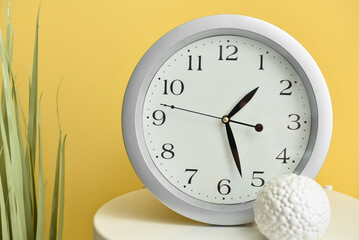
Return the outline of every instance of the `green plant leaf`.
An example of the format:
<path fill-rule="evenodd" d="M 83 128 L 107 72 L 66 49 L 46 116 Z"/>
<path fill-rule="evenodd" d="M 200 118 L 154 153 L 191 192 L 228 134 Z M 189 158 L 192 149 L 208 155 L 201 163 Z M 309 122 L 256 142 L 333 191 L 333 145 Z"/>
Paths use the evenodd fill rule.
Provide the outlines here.
<path fill-rule="evenodd" d="M 32 158 L 30 152 L 30 146 L 31 146 L 29 134 L 27 130 L 26 135 L 26 139 L 27 143 L 26 148 L 26 152 L 25 159 L 26 161 L 30 167 L 30 191 L 32 207 L 32 211 L 33 229 L 36 230 L 37 220 L 37 202 L 36 195 L 35 176 L 35 159 Z M 31 78 L 30 69 L 28 72 L 28 76 L 29 90 L 30 88 Z M 22 121 L 26 124 L 24 113 L 22 112 L 24 120 Z M 31 94 L 30 90 L 28 94 Z M 28 126 L 26 126 L 26 129 L 28 129 Z"/>
<path fill-rule="evenodd" d="M 1 234 L 2 240 L 8 240 L 10 239 L 8 222 L 7 218 L 6 209 L 5 198 L 3 190 L 3 185 L 0 176 L 0 209 L 1 227 Z M 2 154 L 3 148 L 1 148 L 0 153 L 0 157 Z M 0 172 L 1 175 L 3 173 L 1 172 Z"/>
<path fill-rule="evenodd" d="M 8 192 L 7 193 L 7 198 L 9 201 L 9 216 L 10 220 L 9 224 L 11 229 L 11 233 L 10 233 L 14 239 L 19 239 L 19 231 L 17 219 L 18 217 L 16 209 L 16 205 L 15 198 L 13 192 L 15 188 L 15 187 L 12 164 L 10 158 L 10 153 L 8 143 L 7 136 L 5 131 L 4 116 L 2 111 L 0 111 L 0 131 L 2 142 L 2 147 L 4 159 L 4 163 L 6 173 L 7 187 Z M 1 32 L 0 34 L 0 43 L 2 39 L 1 36 Z M 0 53 L 1 51 L 1 45 L 0 47 Z"/>
<path fill-rule="evenodd" d="M 28 143 L 27 154 L 27 160 L 30 164 L 31 168 L 30 175 L 31 173 L 31 192 L 30 190 L 32 202 L 33 220 L 33 225 L 34 229 L 37 229 L 38 219 L 39 214 L 38 211 L 38 207 L 36 203 L 36 197 L 35 190 L 36 192 L 35 183 L 35 179 L 34 172 L 36 160 L 36 156 L 37 130 L 36 132 L 37 124 L 37 110 L 38 88 L 38 40 L 39 22 L 40 6 L 38 10 L 36 23 L 35 38 L 33 59 L 32 76 L 31 81 L 29 81 L 29 115 L 28 126 L 27 139 Z M 30 76 L 30 69 L 29 74 Z"/>
<path fill-rule="evenodd" d="M 14 36 L 10 18 L 10 0 L 7 9 L 0 3 L 7 13 L 7 23 L 5 44 L 0 30 L 0 50 L 2 74 L 3 79 L 2 83 L 0 111 L 0 225 L 0 240 L 35 240 L 45 240 L 45 186 L 43 172 L 42 144 L 41 131 L 41 95 L 38 104 L 38 36 L 40 7 L 37 15 L 35 41 L 33 60 L 32 74 L 29 73 L 29 116 L 27 124 L 19 96 L 14 75 L 12 69 L 13 47 Z M 52 215 L 50 225 L 50 240 L 61 240 L 63 228 L 64 208 L 65 168 L 65 147 L 66 135 L 62 141 L 62 133 L 59 122 L 59 130 L 60 134 L 55 174 Z M 36 154 L 37 146 L 39 151 L 38 158 L 38 202 L 36 198 L 35 176 Z M 58 89 L 56 102 L 58 107 Z"/>
<path fill-rule="evenodd" d="M 50 226 L 49 240 L 56 240 L 57 227 L 58 213 L 58 202 L 59 184 L 60 166 L 62 143 L 62 133 L 60 129 L 60 131 L 58 145 L 57 157 L 55 174 L 54 183 L 53 193 L 52 204 L 52 212 Z"/>
<path fill-rule="evenodd" d="M 8 7 L 6 12 L 7 16 L 7 20 L 6 37 L 6 50 L 9 60 L 9 69 L 13 68 L 12 67 L 13 41 L 13 32 L 12 25 L 10 19 L 10 0 L 8 2 Z M 9 71 L 12 75 L 12 71 L 10 70 Z"/>
<path fill-rule="evenodd" d="M 21 123 L 21 119 L 19 112 L 19 106 L 23 115 L 22 107 L 20 103 L 16 85 L 15 80 L 12 80 L 13 92 L 13 100 L 14 102 L 18 133 L 20 149 L 21 160 L 23 180 L 24 207 L 25 211 L 25 217 L 27 234 L 28 240 L 33 240 L 35 236 L 34 233 L 33 222 L 32 213 L 33 215 L 32 202 L 32 194 L 33 196 L 32 189 L 33 182 L 30 163 L 27 158 L 25 158 L 23 141 Z"/>
<path fill-rule="evenodd" d="M 61 184 L 60 199 L 59 220 L 57 236 L 57 240 L 62 240 L 63 225 L 64 217 L 64 206 L 65 182 L 65 147 L 67 136 L 67 135 L 64 136 L 62 147 L 62 157 L 61 176 Z"/>
<path fill-rule="evenodd" d="M 54 189 L 53 194 L 52 211 L 50 227 L 49 240 L 54 240 L 62 238 L 63 218 L 64 198 L 64 158 L 65 160 L 64 153 L 64 145 L 62 145 L 62 133 L 59 115 L 59 106 L 58 101 L 59 95 L 59 91 L 63 78 L 57 88 L 56 101 L 57 117 L 58 119 L 59 135 L 57 153 L 57 159 L 55 172 Z M 59 206 L 59 189 L 60 173 L 61 169 L 61 183 L 60 202 Z M 66 136 L 63 141 L 63 144 L 65 144 Z M 57 222 L 59 217 L 59 223 Z M 60 162 L 62 163 L 60 167 Z M 60 212 L 59 210 L 60 207 Z M 58 228 L 59 225 L 59 230 Z"/>
<path fill-rule="evenodd" d="M 36 139 L 37 117 L 37 109 L 38 87 L 38 38 L 39 22 L 39 18 L 40 8 L 39 8 L 37 16 L 36 26 L 35 41 L 33 58 L 32 77 L 30 85 L 29 104 L 29 118 L 28 131 L 30 142 L 30 157 L 32 160 L 32 164 L 35 164 L 36 150 Z"/>
<path fill-rule="evenodd" d="M 1 31 L 0 32 L 0 49 L 1 61 L 3 77 L 4 99 L 6 110 L 6 115 L 1 114 L 2 122 L 2 135 L 6 135 L 5 124 L 5 118 L 7 118 L 8 139 L 6 136 L 2 136 L 4 147 L 5 159 L 8 158 L 5 164 L 6 165 L 7 178 L 9 191 L 8 195 L 9 195 L 10 210 L 12 234 L 19 235 L 20 238 L 27 239 L 23 192 L 23 178 L 22 174 L 22 170 L 20 150 L 19 140 L 17 128 L 15 111 L 12 99 L 9 68 L 9 60 L 6 53 Z"/>
<path fill-rule="evenodd" d="M 42 157 L 42 148 L 41 127 L 41 96 L 40 96 L 38 112 L 38 124 L 39 146 L 39 164 L 38 185 L 38 210 L 37 223 L 36 236 L 36 240 L 41 240 L 45 239 L 45 187 L 43 174 Z"/>

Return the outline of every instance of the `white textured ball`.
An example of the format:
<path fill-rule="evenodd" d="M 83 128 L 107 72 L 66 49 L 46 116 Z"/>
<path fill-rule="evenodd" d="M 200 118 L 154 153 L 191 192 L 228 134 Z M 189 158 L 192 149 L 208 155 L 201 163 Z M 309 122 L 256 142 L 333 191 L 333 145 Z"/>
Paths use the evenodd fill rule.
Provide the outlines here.
<path fill-rule="evenodd" d="M 308 177 L 292 174 L 281 176 L 273 179 L 266 183 L 259 192 L 254 207 L 254 213 L 255 221 L 261 233 L 266 236 L 269 240 L 315 240 L 322 236 L 329 224 L 331 212 L 329 201 L 325 192 L 315 181 Z"/>

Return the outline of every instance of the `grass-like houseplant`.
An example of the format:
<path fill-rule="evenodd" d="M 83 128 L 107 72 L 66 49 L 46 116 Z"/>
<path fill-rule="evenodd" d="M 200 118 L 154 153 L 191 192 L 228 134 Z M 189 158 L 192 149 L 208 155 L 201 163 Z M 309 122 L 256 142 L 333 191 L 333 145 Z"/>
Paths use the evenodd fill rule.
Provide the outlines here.
<path fill-rule="evenodd" d="M 45 188 L 42 164 L 42 148 L 40 102 L 38 95 L 38 30 L 39 14 L 37 18 L 32 73 L 29 73 L 29 100 L 28 115 L 24 114 L 15 81 L 21 81 L 25 79 L 16 79 L 12 68 L 14 35 L 10 20 L 10 10 L 5 8 L 7 20 L 5 39 L 0 28 L 0 48 L 2 83 L 0 108 L 0 240 L 17 239 L 22 240 L 45 239 Z M 64 182 L 65 174 L 64 170 L 65 144 L 66 136 L 63 137 L 59 123 L 59 138 L 55 176 L 51 219 L 48 240 L 62 239 L 64 201 Z"/>

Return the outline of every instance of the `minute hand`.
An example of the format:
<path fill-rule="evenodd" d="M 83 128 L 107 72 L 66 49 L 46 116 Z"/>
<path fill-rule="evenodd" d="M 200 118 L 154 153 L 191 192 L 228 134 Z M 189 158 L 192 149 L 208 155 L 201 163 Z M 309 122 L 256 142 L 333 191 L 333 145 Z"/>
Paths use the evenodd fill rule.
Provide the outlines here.
<path fill-rule="evenodd" d="M 238 170 L 241 177 L 242 177 L 242 172 L 241 167 L 240 160 L 236 144 L 234 136 L 230 126 L 228 122 L 226 123 L 225 124 L 227 136 L 229 143 L 231 151 L 233 157 Z"/>
<path fill-rule="evenodd" d="M 252 98 L 257 91 L 259 87 L 257 87 L 243 97 L 232 110 L 228 115 L 229 119 L 230 118 L 233 116 L 247 104 Z"/>

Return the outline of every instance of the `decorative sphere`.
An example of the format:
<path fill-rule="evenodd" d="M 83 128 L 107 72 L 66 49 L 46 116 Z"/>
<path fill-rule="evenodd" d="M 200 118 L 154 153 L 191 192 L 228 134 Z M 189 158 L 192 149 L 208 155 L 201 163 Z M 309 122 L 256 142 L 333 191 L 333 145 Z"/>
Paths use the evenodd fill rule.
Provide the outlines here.
<path fill-rule="evenodd" d="M 325 192 L 320 185 L 310 178 L 305 176 L 299 176 L 295 174 L 291 174 L 274 178 L 265 184 L 258 194 L 254 207 L 254 215 L 255 221 L 261 233 L 266 236 L 269 240 L 314 240 L 321 237 L 329 225 L 331 212 L 329 201 Z"/>

